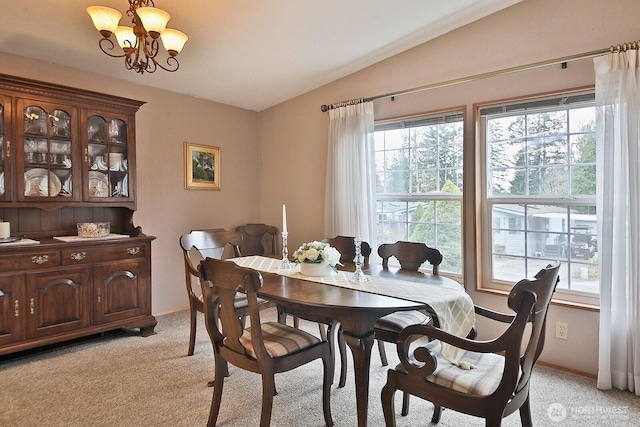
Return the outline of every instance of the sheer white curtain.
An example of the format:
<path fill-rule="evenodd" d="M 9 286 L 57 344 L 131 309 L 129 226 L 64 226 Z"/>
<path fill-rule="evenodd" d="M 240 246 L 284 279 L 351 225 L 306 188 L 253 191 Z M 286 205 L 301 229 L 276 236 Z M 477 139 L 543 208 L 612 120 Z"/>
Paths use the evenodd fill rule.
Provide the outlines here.
<path fill-rule="evenodd" d="M 333 237 L 339 235 L 359 237 L 375 248 L 375 195 L 374 120 L 373 102 L 364 102 L 354 105 L 350 105 L 329 110 L 330 120 L 327 161 L 325 203 L 325 237 Z"/>
<path fill-rule="evenodd" d="M 599 346 L 599 365 L 597 385 L 599 389 L 627 389 L 640 396 L 640 140 L 640 99 L 638 51 L 632 50 L 624 52 L 613 53 L 594 59 L 596 78 L 597 132 L 597 203 L 601 299 Z"/>

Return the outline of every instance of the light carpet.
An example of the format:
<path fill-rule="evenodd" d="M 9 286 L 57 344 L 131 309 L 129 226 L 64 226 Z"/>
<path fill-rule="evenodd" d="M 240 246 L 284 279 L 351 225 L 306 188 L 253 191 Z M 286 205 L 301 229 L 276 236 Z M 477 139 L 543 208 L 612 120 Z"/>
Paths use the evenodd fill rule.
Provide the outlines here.
<path fill-rule="evenodd" d="M 205 385 L 213 376 L 212 348 L 201 315 L 198 320 L 199 327 L 195 355 L 186 357 L 189 336 L 188 311 L 159 316 L 155 335 L 144 338 L 133 332 L 108 335 L 96 340 L 17 358 L 0 358 L 0 426 L 206 426 L 213 390 Z M 616 390 L 604 392 L 596 389 L 595 380 L 537 365 L 532 381 L 532 410 L 534 426 L 625 426 L 640 425 L 640 400 L 631 393 Z M 324 426 L 321 404 L 322 365 L 319 360 L 295 370 L 275 375 L 278 394 L 274 400 L 271 426 Z M 259 425 L 261 395 L 261 381 L 258 375 L 230 366 L 231 376 L 226 379 L 218 425 L 234 427 Z M 347 387 L 337 389 L 338 368 L 331 396 L 333 419 L 336 426 L 357 426 L 353 376 L 350 359 Z M 374 345 L 370 374 L 369 425 L 375 427 L 384 425 L 379 392 L 386 381 L 387 367 L 381 366 L 377 350 Z M 433 407 L 429 402 L 412 397 L 409 416 L 397 416 L 397 426 L 429 425 Z M 445 409 L 439 425 L 445 427 L 484 426 L 483 420 Z M 503 426 L 520 426 L 519 415 L 515 413 L 505 419 Z M 398 362 L 394 346 L 387 344 L 387 354 L 392 367 Z M 317 325 L 301 320 L 302 328 L 317 334 Z M 275 320 L 275 308 L 262 313 L 266 320 Z M 396 411 L 401 407 L 401 393 L 396 393 Z"/>

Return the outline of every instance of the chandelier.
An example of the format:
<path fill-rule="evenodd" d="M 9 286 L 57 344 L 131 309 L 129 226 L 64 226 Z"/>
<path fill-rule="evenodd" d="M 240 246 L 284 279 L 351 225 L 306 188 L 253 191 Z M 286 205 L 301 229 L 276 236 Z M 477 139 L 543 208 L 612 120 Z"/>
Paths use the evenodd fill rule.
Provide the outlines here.
<path fill-rule="evenodd" d="M 92 6 L 87 8 L 87 12 L 91 17 L 94 25 L 103 37 L 99 42 L 100 49 L 106 54 L 112 57 L 124 58 L 126 68 L 141 74 L 145 72 L 152 73 L 156 71 L 158 67 L 170 72 L 178 71 L 179 63 L 176 56 L 182 49 L 188 38 L 186 34 L 178 30 L 165 27 L 171 16 L 162 9 L 156 8 L 153 0 L 129 0 L 129 9 L 125 12 L 132 20 L 133 27 L 118 24 L 123 15 L 118 11 L 109 7 L 101 6 Z M 160 49 L 160 38 L 168 54 L 166 65 L 160 64 L 156 58 Z M 122 50 L 122 54 L 114 52 L 115 45 L 111 38 L 111 34 L 115 34 L 116 41 Z"/>

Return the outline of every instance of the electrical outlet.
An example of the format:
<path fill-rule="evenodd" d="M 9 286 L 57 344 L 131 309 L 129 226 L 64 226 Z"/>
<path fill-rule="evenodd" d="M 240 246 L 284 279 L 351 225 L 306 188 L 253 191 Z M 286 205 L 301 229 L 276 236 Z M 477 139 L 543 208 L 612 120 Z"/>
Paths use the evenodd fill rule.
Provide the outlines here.
<path fill-rule="evenodd" d="M 556 322 L 556 338 L 567 340 L 568 338 L 568 324 L 565 322 Z"/>

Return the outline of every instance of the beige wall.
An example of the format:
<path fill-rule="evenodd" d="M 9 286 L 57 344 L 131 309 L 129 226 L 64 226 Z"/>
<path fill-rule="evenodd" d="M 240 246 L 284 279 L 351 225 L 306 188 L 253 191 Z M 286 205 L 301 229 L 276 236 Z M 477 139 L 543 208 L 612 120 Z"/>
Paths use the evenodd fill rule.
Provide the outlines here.
<path fill-rule="evenodd" d="M 640 2 L 633 0 L 617 0 L 609 3 L 598 0 L 524 0 L 523 2 L 342 79 L 260 113 L 261 175 L 261 221 L 277 224 L 280 219 L 279 202 L 287 202 L 290 242 L 290 250 L 306 240 L 323 237 L 324 176 L 327 139 L 328 114 L 320 112 L 320 105 L 361 97 L 370 97 L 469 76 L 606 48 L 611 45 L 639 39 L 636 17 L 640 11 Z M 465 163 L 470 164 L 475 160 L 474 146 L 473 104 L 481 102 L 590 85 L 594 84 L 592 59 L 569 63 L 566 70 L 558 65 L 415 94 L 382 99 L 375 102 L 376 119 L 394 117 L 465 105 L 467 114 Z M 592 374 L 597 373 L 598 312 L 581 310 L 554 305 L 549 312 L 549 327 L 543 361 Z M 476 303 L 507 311 L 505 297 L 475 292 L 475 265 L 471 262 L 465 266 L 465 285 Z M 468 260 L 473 260 L 474 243 L 471 237 L 474 225 L 473 209 L 467 209 L 465 218 L 466 254 Z M 475 174 L 465 175 L 465 205 L 474 205 Z M 556 319 L 569 323 L 569 339 L 565 341 L 554 338 Z M 480 323 L 482 337 L 498 332 Z"/>
<path fill-rule="evenodd" d="M 136 116 L 137 152 L 137 210 L 134 216 L 134 224 L 142 227 L 143 233 L 157 237 L 152 246 L 152 309 L 155 314 L 186 307 L 188 303 L 184 286 L 184 272 L 178 236 L 198 228 L 224 227 L 230 229 L 238 225 L 259 220 L 259 190 L 257 113 L 250 111 L 163 91 L 36 61 L 0 54 L 0 73 L 21 76 L 146 101 Z M 184 190 L 184 162 L 183 145 L 185 141 L 221 147 L 221 191 Z M 145 75 L 140 79 L 152 77 Z"/>
<path fill-rule="evenodd" d="M 185 307 L 187 302 L 183 286 L 183 270 L 178 237 L 191 229 L 219 226 L 229 228 L 252 220 L 281 225 L 281 203 L 287 203 L 291 252 L 304 241 L 323 237 L 324 176 L 329 115 L 320 111 L 320 105 L 354 98 L 373 96 L 496 70 L 600 49 L 639 37 L 636 17 L 640 11 L 638 0 L 525 0 L 515 6 L 347 77 L 267 110 L 257 113 L 102 77 L 36 61 L 0 54 L 0 73 L 22 76 L 147 101 L 137 115 L 138 169 L 138 209 L 133 221 L 147 234 L 158 237 L 153 244 L 153 313 L 160 313 Z M 468 117 L 466 163 L 474 162 L 472 111 L 473 103 L 594 84 L 591 60 L 570 63 L 566 71 L 557 66 L 452 87 L 376 101 L 376 118 L 385 118 L 466 105 Z M 560 341 L 549 335 L 542 360 L 572 369 L 596 374 L 598 313 L 553 305 L 549 315 L 550 326 L 558 319 L 569 323 L 569 341 Z M 221 192 L 185 190 L 183 186 L 183 145 L 184 141 L 221 147 Z M 505 310 L 505 298 L 475 292 L 475 268 L 472 262 L 465 267 L 465 285 L 476 303 Z M 473 260 L 473 210 L 464 218 L 468 259 Z M 474 173 L 465 177 L 465 203 L 473 204 Z M 483 336 L 494 332 L 481 323 Z"/>

